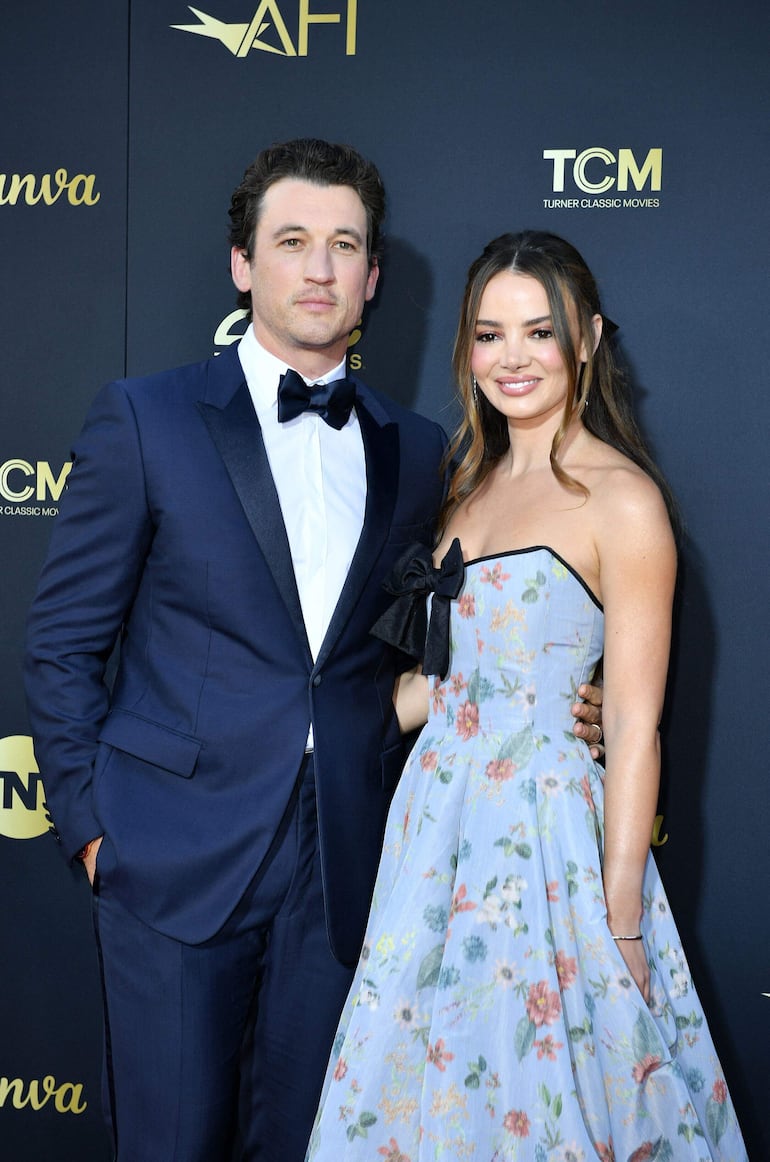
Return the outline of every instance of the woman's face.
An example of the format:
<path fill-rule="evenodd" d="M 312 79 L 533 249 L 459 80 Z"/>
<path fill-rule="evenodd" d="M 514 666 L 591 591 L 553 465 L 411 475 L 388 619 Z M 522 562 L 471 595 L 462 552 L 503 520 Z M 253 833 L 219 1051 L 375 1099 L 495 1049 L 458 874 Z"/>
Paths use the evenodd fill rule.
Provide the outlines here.
<path fill-rule="evenodd" d="M 567 371 L 554 332 L 547 295 L 542 285 L 534 278 L 525 274 L 503 271 L 492 277 L 485 287 L 480 303 L 470 366 L 481 390 L 491 404 L 511 421 L 518 421 L 528 426 L 562 414 L 568 387 Z M 586 361 L 585 346 L 581 343 L 577 352 L 579 360 Z M 578 323 L 572 319 L 574 334 Z"/>

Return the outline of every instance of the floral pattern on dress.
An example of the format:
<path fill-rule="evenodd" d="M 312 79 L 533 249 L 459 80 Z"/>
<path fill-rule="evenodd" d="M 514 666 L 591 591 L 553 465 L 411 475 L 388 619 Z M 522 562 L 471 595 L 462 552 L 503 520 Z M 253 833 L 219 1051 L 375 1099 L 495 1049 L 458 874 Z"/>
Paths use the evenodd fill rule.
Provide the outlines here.
<path fill-rule="evenodd" d="M 364 947 L 338 1033 L 307 1158 L 317 1162 L 445 1162 L 453 1159 L 474 1162 L 675 1162 L 747 1162 L 730 1097 L 651 854 L 645 871 L 642 927 L 651 973 L 651 1003 L 645 1004 L 607 927 L 602 881 L 603 771 L 572 732 L 570 708 L 580 684 L 590 680 L 603 647 L 603 610 L 582 581 L 550 548 L 534 548 L 467 564 L 462 589 L 451 608 L 451 672 L 430 682 L 430 712 L 393 799 Z"/>

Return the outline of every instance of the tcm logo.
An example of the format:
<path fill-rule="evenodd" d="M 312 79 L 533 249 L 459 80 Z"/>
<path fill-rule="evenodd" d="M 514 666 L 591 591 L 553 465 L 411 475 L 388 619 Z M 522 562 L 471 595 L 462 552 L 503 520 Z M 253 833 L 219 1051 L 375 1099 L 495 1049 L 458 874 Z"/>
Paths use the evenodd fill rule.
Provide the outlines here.
<path fill-rule="evenodd" d="M 0 500 L 12 503 L 0 504 L 0 513 L 4 515 L 43 516 L 57 516 L 58 509 L 46 501 L 58 502 L 72 466 L 72 461 L 64 462 L 57 476 L 48 462 L 38 461 L 34 464 L 22 459 L 9 459 L 0 466 Z"/>
<path fill-rule="evenodd" d="M 218 356 L 224 348 L 240 341 L 248 326 L 249 313 L 242 309 L 236 309 L 225 317 L 220 323 L 214 334 L 214 354 Z M 352 351 L 348 357 L 348 364 L 351 371 L 360 371 L 364 365 L 361 354 Z M 360 328 L 361 319 L 349 337 L 348 344 L 349 349 L 358 343 L 362 335 Z"/>
<path fill-rule="evenodd" d="M 292 38 L 277 0 L 261 0 L 250 23 L 226 23 L 191 6 L 187 7 L 201 22 L 195 25 L 175 25 L 169 27 L 219 40 L 235 57 L 244 58 L 254 49 L 288 57 L 308 56 L 310 27 L 316 25 L 343 25 L 345 35 L 345 54 L 351 56 L 356 54 L 357 0 L 336 0 L 345 11 L 311 12 L 311 0 L 296 0 L 296 45 Z M 284 12 L 288 3 L 283 0 Z"/>
<path fill-rule="evenodd" d="M 28 736 L 10 736 L 0 740 L 0 835 L 13 839 L 29 839 L 37 837 L 49 831 L 51 824 L 46 808 L 44 791 L 33 749 L 32 739 Z"/>
<path fill-rule="evenodd" d="M 566 176 L 568 172 L 578 190 L 590 195 L 601 194 L 614 187 L 620 192 L 628 191 L 630 182 L 636 191 L 641 191 L 647 186 L 652 191 L 660 191 L 662 184 L 662 148 L 653 148 L 639 161 L 630 148 L 619 148 L 616 155 L 604 147 L 590 147 L 579 153 L 573 149 L 544 149 L 543 155 L 544 160 L 553 162 L 553 175 L 552 188 L 554 193 L 564 192 Z"/>

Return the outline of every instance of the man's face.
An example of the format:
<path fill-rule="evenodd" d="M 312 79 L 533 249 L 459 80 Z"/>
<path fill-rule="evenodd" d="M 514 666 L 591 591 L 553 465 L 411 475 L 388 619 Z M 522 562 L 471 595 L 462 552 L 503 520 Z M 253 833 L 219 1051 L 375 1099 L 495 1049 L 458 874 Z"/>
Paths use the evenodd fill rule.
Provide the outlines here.
<path fill-rule="evenodd" d="M 374 294 L 379 271 L 376 264 L 370 268 L 367 253 L 367 225 L 365 208 L 354 188 L 347 186 L 320 186 L 300 179 L 283 178 L 268 188 L 264 195 L 254 240 L 252 262 L 237 247 L 232 249 L 231 266 L 235 287 L 251 294 L 254 331 L 261 345 L 308 377 L 319 376 L 334 367 L 344 357 L 350 333 L 360 319 L 363 306 Z"/>

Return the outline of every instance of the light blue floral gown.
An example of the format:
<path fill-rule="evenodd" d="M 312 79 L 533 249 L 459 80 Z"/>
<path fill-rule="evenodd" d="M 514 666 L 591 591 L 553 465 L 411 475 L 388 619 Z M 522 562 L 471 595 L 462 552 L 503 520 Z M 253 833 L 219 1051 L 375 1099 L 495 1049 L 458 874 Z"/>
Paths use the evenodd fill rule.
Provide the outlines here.
<path fill-rule="evenodd" d="M 643 1161 L 745 1162 L 747 1156 L 727 1089 L 652 856 L 646 867 L 642 929 L 652 975 L 650 1004 L 646 1006 L 608 930 L 602 884 L 603 772 L 571 730 L 571 707 L 578 685 L 590 680 L 603 648 L 603 609 L 578 575 L 549 548 L 537 547 L 467 563 L 451 611 L 450 663 L 446 680 L 431 679 L 431 714 L 406 767 L 390 812 L 365 945 L 337 1037 L 308 1157 L 315 1162 L 521 1162 Z"/>

